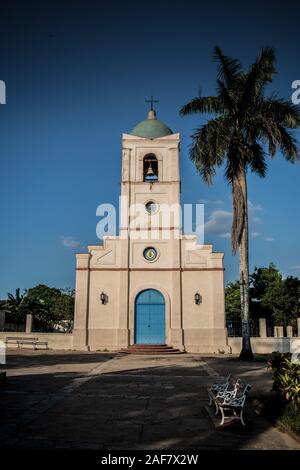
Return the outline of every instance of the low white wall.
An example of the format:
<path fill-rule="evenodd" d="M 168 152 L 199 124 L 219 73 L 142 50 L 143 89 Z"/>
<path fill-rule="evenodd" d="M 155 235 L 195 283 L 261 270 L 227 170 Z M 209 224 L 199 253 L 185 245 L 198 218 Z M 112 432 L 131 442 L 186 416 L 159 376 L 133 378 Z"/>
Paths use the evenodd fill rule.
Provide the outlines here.
<path fill-rule="evenodd" d="M 285 352 L 291 352 L 300 351 L 300 338 L 272 338 L 274 337 L 262 338 L 257 337 L 255 338 L 251 338 L 251 344 L 254 353 L 263 354 L 269 354 L 274 351 Z M 5 341 L 6 337 L 36 337 L 40 341 L 47 341 L 49 349 L 64 350 L 73 350 L 73 334 L 57 333 L 42 333 L 8 332 L 0 332 L 0 341 Z M 231 354 L 239 354 L 241 350 L 242 338 L 238 337 L 228 337 L 228 345 L 231 349 Z M 201 351 L 191 350 L 187 348 L 188 352 L 194 352 L 209 353 L 213 352 L 206 347 L 201 349 Z M 17 344 L 9 344 L 7 348 L 16 348 Z M 24 346 L 24 348 L 32 348 L 32 346 Z M 42 345 L 39 349 L 43 349 Z"/>
<path fill-rule="evenodd" d="M 48 342 L 48 348 L 52 349 L 63 350 L 73 350 L 73 335 L 64 333 L 40 333 L 34 332 L 30 333 L 20 332 L 0 332 L 0 341 L 5 341 L 7 337 L 26 337 L 30 338 L 33 337 L 38 338 L 39 341 L 44 341 Z M 17 344 L 9 343 L 7 348 L 17 348 Z M 24 347 L 33 349 L 31 345 L 23 346 Z M 40 345 L 39 349 L 43 349 L 45 347 Z"/>
<path fill-rule="evenodd" d="M 267 354 L 271 353 L 275 351 L 284 352 L 295 352 L 297 348 L 300 352 L 300 338 L 275 338 L 271 337 L 265 338 L 255 337 L 251 339 L 251 343 L 252 349 L 254 353 Z M 238 337 L 228 337 L 228 344 L 231 348 L 231 352 L 234 354 L 239 354 L 241 350 L 242 342 L 242 338 Z"/>

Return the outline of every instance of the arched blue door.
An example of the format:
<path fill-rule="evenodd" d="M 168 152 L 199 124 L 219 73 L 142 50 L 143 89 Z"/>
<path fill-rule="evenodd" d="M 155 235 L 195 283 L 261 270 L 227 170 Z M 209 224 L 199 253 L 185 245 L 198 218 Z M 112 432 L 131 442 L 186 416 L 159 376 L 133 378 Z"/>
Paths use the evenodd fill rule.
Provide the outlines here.
<path fill-rule="evenodd" d="M 165 344 L 165 303 L 163 295 L 159 291 L 152 289 L 141 291 L 136 298 L 135 305 L 135 344 Z"/>

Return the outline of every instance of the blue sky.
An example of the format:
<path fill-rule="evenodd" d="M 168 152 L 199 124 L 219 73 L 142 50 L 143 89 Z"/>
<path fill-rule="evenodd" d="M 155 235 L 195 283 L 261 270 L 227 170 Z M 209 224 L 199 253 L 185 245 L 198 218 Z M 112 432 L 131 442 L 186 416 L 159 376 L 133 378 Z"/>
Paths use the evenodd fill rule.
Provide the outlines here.
<path fill-rule="evenodd" d="M 0 21 L 1 66 L 0 79 L 7 83 L 7 105 L 0 105 L 0 150 L 1 172 L 0 198 L 1 218 L 0 245 L 0 298 L 18 287 L 23 289 L 41 283 L 59 287 L 74 287 L 75 271 L 75 252 L 83 250 L 86 245 L 96 243 L 96 207 L 103 202 L 117 203 L 120 190 L 121 156 L 121 132 L 129 132 L 146 114 L 147 106 L 143 101 L 152 93 L 159 98 L 158 117 L 168 124 L 174 132 L 181 132 L 182 203 L 205 201 L 206 242 L 214 243 L 214 250 L 225 252 L 226 281 L 237 278 L 238 260 L 231 255 L 228 233 L 231 214 L 230 190 L 219 170 L 212 188 L 203 184 L 188 157 L 188 147 L 192 130 L 206 120 L 200 116 L 181 118 L 178 113 L 180 106 L 196 95 L 201 87 L 203 94 L 214 94 L 216 66 L 212 59 L 213 47 L 219 44 L 226 54 L 239 58 L 245 66 L 249 65 L 263 46 L 270 45 L 276 48 L 278 73 L 270 88 L 286 98 L 291 96 L 291 82 L 300 78 L 299 55 L 299 7 L 293 1 L 263 2 L 254 0 L 246 4 L 236 1 L 202 3 L 189 1 L 114 2 L 85 1 L 8 2 L 3 8 Z M 267 178 L 263 180 L 249 174 L 249 193 L 251 218 L 250 268 L 274 261 L 285 275 L 300 275 L 299 242 L 299 165 L 286 164 L 279 153 L 270 163 Z"/>

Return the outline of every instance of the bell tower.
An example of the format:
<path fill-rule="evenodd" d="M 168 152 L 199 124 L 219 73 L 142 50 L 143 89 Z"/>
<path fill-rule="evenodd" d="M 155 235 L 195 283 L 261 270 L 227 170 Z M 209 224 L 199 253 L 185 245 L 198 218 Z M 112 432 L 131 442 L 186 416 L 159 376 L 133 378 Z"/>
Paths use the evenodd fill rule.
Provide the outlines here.
<path fill-rule="evenodd" d="M 175 133 L 161 121 L 157 119 L 155 110 L 150 109 L 147 118 L 134 127 L 130 134 L 123 134 L 122 139 L 122 182 L 121 195 L 127 197 L 129 206 L 136 205 L 136 207 L 142 204 L 146 206 L 147 202 L 153 201 L 156 205 L 151 207 L 158 209 L 160 204 L 166 204 L 171 205 L 180 203 L 179 147 L 179 133 Z M 149 214 L 149 210 L 146 209 L 145 216 Z M 127 227 L 128 222 L 124 221 Z"/>
<path fill-rule="evenodd" d="M 180 138 L 179 133 L 173 133 L 169 127 L 157 118 L 155 110 L 151 107 L 145 120 L 136 125 L 130 134 L 122 134 L 122 186 L 121 191 L 123 207 L 121 221 L 121 234 L 125 239 L 128 235 L 128 243 L 124 253 L 129 271 L 128 281 L 131 286 L 136 284 L 136 278 L 143 279 L 146 287 L 159 287 L 158 278 L 165 278 L 163 284 L 167 283 L 169 295 L 172 300 L 172 313 L 167 320 L 170 326 L 166 330 L 166 341 L 178 347 L 182 347 L 181 267 L 181 254 L 180 237 L 181 231 L 179 211 L 180 199 L 179 146 Z M 134 312 L 129 309 L 129 316 L 130 344 L 134 343 Z"/>
<path fill-rule="evenodd" d="M 125 196 L 124 202 L 131 210 L 122 221 L 121 228 L 133 230 L 143 228 L 147 230 L 155 227 L 160 230 L 175 228 L 174 224 L 168 226 L 167 221 L 158 216 L 160 209 L 180 204 L 179 145 L 179 133 L 174 133 L 161 121 L 157 119 L 155 110 L 150 109 L 147 118 L 134 127 L 130 134 L 122 134 L 122 180 L 121 195 Z M 136 217 L 139 226 L 133 222 Z M 175 227 L 180 230 L 178 222 Z"/>

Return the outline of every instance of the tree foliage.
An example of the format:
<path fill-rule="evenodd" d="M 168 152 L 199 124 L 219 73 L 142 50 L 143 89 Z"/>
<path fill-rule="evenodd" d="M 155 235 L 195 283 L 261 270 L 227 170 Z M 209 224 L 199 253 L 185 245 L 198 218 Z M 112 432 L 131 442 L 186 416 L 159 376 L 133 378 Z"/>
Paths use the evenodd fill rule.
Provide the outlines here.
<path fill-rule="evenodd" d="M 6 313 L 6 318 L 8 322 L 19 324 L 25 323 L 26 310 L 25 306 L 24 295 L 21 293 L 19 288 L 17 288 L 14 294 L 8 292 L 8 297 L 6 302 L 1 306 L 1 310 L 4 310 Z"/>
<path fill-rule="evenodd" d="M 228 284 L 225 289 L 225 305 L 226 319 L 229 320 L 233 320 L 241 317 L 241 309 L 240 288 L 239 281 L 235 281 Z"/>
<path fill-rule="evenodd" d="M 272 318 L 277 325 L 292 325 L 296 328 L 296 320 L 300 315 L 300 280 L 296 277 L 290 276 L 284 279 L 282 275 L 274 263 L 270 263 L 268 267 L 255 267 L 254 271 L 250 276 L 250 309 L 252 318 Z M 225 290 L 225 302 L 226 318 L 230 320 L 241 317 L 241 310 L 239 298 L 240 287 L 238 280 L 228 284 Z"/>
<path fill-rule="evenodd" d="M 220 48 L 216 47 L 214 51 L 214 59 L 217 63 L 216 96 L 197 96 L 181 108 L 180 112 L 181 116 L 197 113 L 209 114 L 213 117 L 196 129 L 192 137 L 192 144 L 190 148 L 190 157 L 205 182 L 211 185 L 217 168 L 224 165 L 226 179 L 232 187 L 233 201 L 232 246 L 234 254 L 240 245 L 244 224 L 245 213 L 247 209 L 247 203 L 244 199 L 240 185 L 240 177 L 249 170 L 261 177 L 265 177 L 267 170 L 267 156 L 275 157 L 276 150 L 280 150 L 284 158 L 291 163 L 299 159 L 299 152 L 296 140 L 292 131 L 300 126 L 300 107 L 273 94 L 266 96 L 266 89 L 276 72 L 276 59 L 274 49 L 269 47 L 263 48 L 253 64 L 244 71 L 240 62 L 225 55 Z"/>
<path fill-rule="evenodd" d="M 68 331 L 71 327 L 74 315 L 74 291 L 69 289 L 60 289 L 49 287 L 45 285 L 38 285 L 21 294 L 18 288 L 15 295 L 9 293 L 7 301 L 2 308 L 8 312 L 9 320 L 15 323 L 25 323 L 26 314 L 33 314 L 33 324 L 35 329 L 48 330 L 52 330 L 60 326 Z"/>

